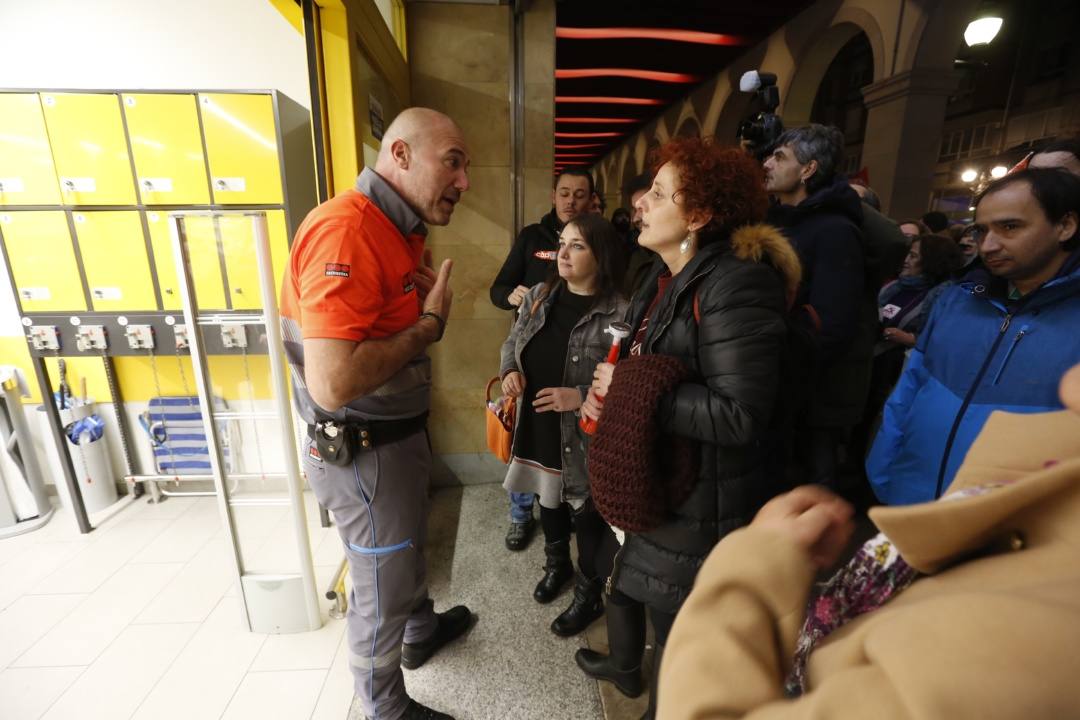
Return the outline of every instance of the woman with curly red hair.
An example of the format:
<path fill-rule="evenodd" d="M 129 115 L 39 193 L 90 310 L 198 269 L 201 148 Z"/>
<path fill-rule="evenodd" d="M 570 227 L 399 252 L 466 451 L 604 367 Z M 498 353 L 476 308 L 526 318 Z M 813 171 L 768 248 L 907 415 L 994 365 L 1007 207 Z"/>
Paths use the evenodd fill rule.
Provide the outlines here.
<path fill-rule="evenodd" d="M 768 205 L 761 166 L 744 151 L 693 138 L 678 138 L 659 150 L 653 187 L 636 203 L 644 218 L 639 243 L 659 256 L 632 299 L 625 318 L 633 332 L 617 365 L 600 364 L 581 414 L 600 421 L 588 455 L 591 490 L 596 507 L 622 538 L 607 585 L 607 619 L 610 655 L 579 649 L 575 659 L 588 676 L 612 682 L 626 695 L 637 696 L 644 690 L 641 672 L 647 607 L 657 636 L 648 719 L 654 716 L 656 674 L 667 635 L 705 557 L 722 536 L 748 522 L 767 498 L 779 491 L 765 467 L 772 451 L 771 431 L 787 354 L 787 309 L 801 276 L 799 261 L 789 242 L 774 228 L 762 224 Z"/>

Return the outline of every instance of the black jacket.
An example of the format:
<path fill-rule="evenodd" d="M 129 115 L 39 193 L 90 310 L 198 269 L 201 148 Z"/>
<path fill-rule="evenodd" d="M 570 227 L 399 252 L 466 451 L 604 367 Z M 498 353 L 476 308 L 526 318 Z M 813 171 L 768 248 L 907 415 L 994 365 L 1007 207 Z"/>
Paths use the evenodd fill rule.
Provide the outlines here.
<path fill-rule="evenodd" d="M 857 195 L 844 178 L 838 176 L 833 183 L 818 191 L 796 206 L 773 204 L 768 215 L 769 221 L 781 229 L 795 247 L 803 266 L 803 283 L 796 298 L 796 312 L 803 312 L 805 322 L 815 327 L 819 354 L 809 393 L 805 425 L 812 427 L 846 427 L 855 425 L 861 418 L 869 386 L 873 347 L 877 331 L 876 287 L 866 280 L 869 272 L 862 238 L 863 207 Z"/>
<path fill-rule="evenodd" d="M 490 299 L 495 306 L 508 310 L 515 309 L 508 301 L 508 297 L 517 286 L 521 285 L 530 288 L 539 283 L 546 281 L 554 265 L 558 250 L 558 239 L 563 227 L 554 208 L 537 223 L 524 227 L 516 239 L 503 265 L 490 288 Z"/>
<path fill-rule="evenodd" d="M 748 522 L 763 502 L 780 490 L 776 476 L 765 472 L 771 444 L 769 435 L 787 344 L 787 293 L 793 293 L 799 281 L 798 260 L 788 241 L 773 228 L 761 225 L 738 229 L 730 242 L 704 247 L 673 280 L 650 321 L 643 352 L 678 357 L 690 370 L 690 377 L 660 402 L 658 422 L 665 433 L 690 439 L 698 445 L 698 482 L 668 523 L 643 534 L 629 534 L 615 561 L 613 584 L 627 595 L 669 613 L 675 613 L 689 593 L 698 569 L 719 538 Z M 656 295 L 657 278 L 665 267 L 656 262 L 628 306 L 627 321 L 636 330 Z M 695 318 L 695 295 L 700 309 Z"/>

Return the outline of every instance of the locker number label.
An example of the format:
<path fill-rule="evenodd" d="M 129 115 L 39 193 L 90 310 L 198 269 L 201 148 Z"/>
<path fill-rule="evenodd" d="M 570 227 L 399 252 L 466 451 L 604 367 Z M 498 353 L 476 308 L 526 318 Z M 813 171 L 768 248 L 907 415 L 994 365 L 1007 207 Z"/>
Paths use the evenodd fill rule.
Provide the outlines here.
<path fill-rule="evenodd" d="M 20 298 L 25 301 L 28 300 L 32 301 L 37 300 L 51 300 L 51 293 L 48 287 L 20 287 L 19 292 Z"/>
<path fill-rule="evenodd" d="M 246 189 L 246 182 L 244 177 L 214 177 L 213 184 L 215 190 L 221 192 L 244 192 Z"/>
<path fill-rule="evenodd" d="M 0 193 L 20 193 L 25 191 L 25 185 L 22 178 L 18 177 L 0 177 Z"/>
<path fill-rule="evenodd" d="M 96 183 L 94 177 L 61 177 L 61 185 L 66 192 L 96 192 Z"/>
<path fill-rule="evenodd" d="M 91 296 L 96 300 L 122 300 L 122 292 L 120 288 L 116 287 L 95 287 L 91 288 Z"/>
<path fill-rule="evenodd" d="M 173 183 L 172 178 L 166 178 L 160 177 L 156 178 L 144 177 L 140 177 L 139 182 L 142 190 L 148 192 L 173 192 Z"/>

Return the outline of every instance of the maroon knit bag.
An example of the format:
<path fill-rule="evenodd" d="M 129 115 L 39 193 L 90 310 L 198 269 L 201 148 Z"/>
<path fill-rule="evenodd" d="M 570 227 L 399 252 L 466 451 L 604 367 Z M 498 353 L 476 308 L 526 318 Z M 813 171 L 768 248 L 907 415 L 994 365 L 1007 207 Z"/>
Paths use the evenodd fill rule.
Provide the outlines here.
<path fill-rule="evenodd" d="M 590 443 L 587 459 L 591 495 L 598 512 L 611 525 L 630 532 L 644 532 L 662 525 L 689 495 L 697 479 L 695 444 L 685 438 L 662 435 L 656 417 L 661 398 L 676 387 L 689 372 L 677 358 L 663 355 L 628 356 L 617 364 L 607 393 L 596 433 Z"/>

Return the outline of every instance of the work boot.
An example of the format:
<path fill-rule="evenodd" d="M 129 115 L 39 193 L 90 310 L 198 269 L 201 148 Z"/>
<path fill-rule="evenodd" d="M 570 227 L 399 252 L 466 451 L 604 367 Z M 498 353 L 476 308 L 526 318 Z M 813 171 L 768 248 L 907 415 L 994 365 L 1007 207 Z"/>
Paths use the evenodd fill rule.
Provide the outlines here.
<path fill-rule="evenodd" d="M 545 544 L 544 549 L 546 557 L 545 574 L 536 587 L 533 594 L 534 599 L 538 602 L 544 604 L 551 602 L 560 592 L 573 575 L 573 566 L 570 559 L 569 540 L 561 540 Z"/>
<path fill-rule="evenodd" d="M 556 635 L 567 637 L 575 635 L 585 630 L 590 624 L 604 613 L 604 609 L 601 597 L 603 578 L 589 580 L 579 570 L 576 575 L 572 604 L 552 622 L 551 629 Z"/>
<path fill-rule="evenodd" d="M 412 670 L 420 667 L 436 652 L 443 646 L 464 634 L 471 624 L 472 616 L 467 607 L 458 605 L 445 612 L 436 614 L 437 622 L 437 629 L 428 640 L 415 643 L 402 643 L 401 666 L 406 669 Z M 434 715 L 430 717 L 445 717 L 441 715 Z M 428 710 L 420 706 L 424 711 Z"/>
<path fill-rule="evenodd" d="M 411 699 L 402 716 L 402 720 L 455 720 L 452 716 L 437 711 L 420 704 L 415 700 Z"/>
<path fill-rule="evenodd" d="M 640 720 L 655 720 L 657 706 L 658 686 L 659 673 L 664 649 L 664 646 L 657 643 L 654 648 L 653 662 L 649 688 L 649 697 L 648 706 L 646 712 L 641 716 Z"/>
<path fill-rule="evenodd" d="M 506 547 L 512 551 L 520 551 L 526 548 L 531 538 L 534 527 L 534 520 L 530 517 L 526 522 L 512 522 L 508 530 L 505 540 Z"/>
<path fill-rule="evenodd" d="M 575 660 L 588 677 L 613 683 L 620 692 L 631 698 L 638 697 L 643 691 L 641 672 L 641 660 L 644 649 L 645 635 L 644 605 L 634 602 L 622 606 L 609 601 L 606 608 L 608 639 L 610 654 L 606 655 L 587 649 L 579 649 L 575 655 Z"/>

